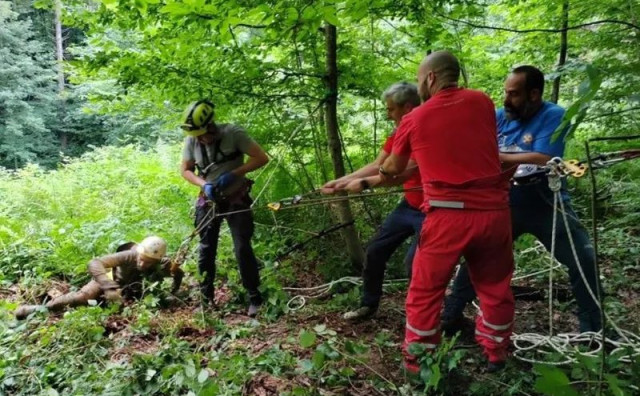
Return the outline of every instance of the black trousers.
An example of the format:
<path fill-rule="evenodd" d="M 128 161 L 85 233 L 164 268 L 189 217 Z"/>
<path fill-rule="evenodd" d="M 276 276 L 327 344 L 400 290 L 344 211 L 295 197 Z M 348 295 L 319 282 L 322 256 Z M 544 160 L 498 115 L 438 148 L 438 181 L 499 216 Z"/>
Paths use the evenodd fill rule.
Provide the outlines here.
<path fill-rule="evenodd" d="M 227 220 L 232 236 L 235 256 L 237 261 L 243 285 L 248 292 L 251 303 L 260 304 L 262 300 L 259 290 L 260 281 L 258 263 L 251 244 L 254 228 L 253 216 L 251 211 L 237 213 L 213 218 L 210 223 L 199 232 L 200 237 L 198 267 L 203 278 L 200 287 L 205 298 L 213 301 L 214 293 L 214 283 L 216 268 L 216 259 L 220 229 L 223 219 Z M 222 202 L 215 205 L 215 215 L 249 208 L 253 200 L 246 194 L 244 197 L 233 202 Z M 196 203 L 195 227 L 197 227 L 204 221 L 208 221 L 208 216 L 212 215 L 209 205 L 203 205 Z"/>
<path fill-rule="evenodd" d="M 589 292 L 574 257 L 562 215 L 558 214 L 556 238 L 555 258 L 568 268 L 569 277 L 578 308 L 577 314 L 580 332 L 593 331 L 599 331 L 602 327 L 598 305 Z M 523 234 L 530 234 L 534 236 L 550 251 L 552 241 L 553 217 L 553 206 L 542 200 L 537 205 L 517 206 L 511 206 L 513 241 Z M 589 287 L 595 294 L 599 284 L 598 275 L 595 270 L 595 253 L 588 233 L 578 220 L 576 215 L 571 206 L 569 201 L 565 201 L 565 209 L 568 215 L 568 224 L 582 271 L 585 275 Z M 452 293 L 446 298 L 443 317 L 449 319 L 461 316 L 466 305 L 474 299 L 476 294 L 471 284 L 466 265 L 461 265 L 452 288 Z"/>

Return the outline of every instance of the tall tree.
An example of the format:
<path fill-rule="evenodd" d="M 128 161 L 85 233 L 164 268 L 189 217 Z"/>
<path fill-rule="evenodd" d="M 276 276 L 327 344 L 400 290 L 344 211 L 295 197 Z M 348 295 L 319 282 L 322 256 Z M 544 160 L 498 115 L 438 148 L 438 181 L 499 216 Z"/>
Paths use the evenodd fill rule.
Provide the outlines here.
<path fill-rule="evenodd" d="M 329 149 L 331 155 L 335 177 L 338 178 L 345 175 L 345 169 L 342 154 L 342 145 L 339 137 L 337 111 L 338 83 L 337 52 L 337 34 L 336 27 L 330 23 L 326 23 L 324 28 L 326 43 L 326 65 L 327 73 L 326 80 L 327 88 L 326 109 L 325 113 L 326 121 L 326 130 L 328 139 Z M 358 269 L 361 269 L 364 262 L 364 252 L 361 246 L 355 229 L 352 225 L 341 230 L 342 234 L 345 241 L 352 264 Z M 343 201 L 336 204 L 336 207 L 339 220 L 344 223 L 353 221 L 353 215 L 350 207 L 347 201 Z"/>
<path fill-rule="evenodd" d="M 569 0 L 564 0 L 562 7 L 562 30 L 560 38 L 560 48 L 558 64 L 558 71 L 560 71 L 566 62 L 568 47 L 568 36 L 569 8 Z M 553 83 L 553 87 L 550 101 L 551 100 L 553 103 L 557 103 L 559 98 L 560 92 L 560 85 L 561 77 L 560 72 L 557 77 L 554 78 Z"/>
<path fill-rule="evenodd" d="M 54 13 L 55 35 L 56 50 L 58 93 L 58 112 L 61 116 L 64 112 L 65 92 L 64 56 L 64 46 L 62 32 L 62 0 L 55 0 L 54 5 Z M 60 133 L 60 142 L 61 150 L 64 151 L 67 149 L 68 139 L 66 131 L 62 130 Z"/>

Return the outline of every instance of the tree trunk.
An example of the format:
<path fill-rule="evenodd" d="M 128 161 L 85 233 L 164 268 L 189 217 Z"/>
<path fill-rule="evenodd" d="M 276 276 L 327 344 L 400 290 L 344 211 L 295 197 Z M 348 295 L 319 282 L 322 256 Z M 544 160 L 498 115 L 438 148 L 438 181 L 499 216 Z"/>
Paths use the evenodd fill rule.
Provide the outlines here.
<path fill-rule="evenodd" d="M 564 0 L 562 8 L 562 28 L 564 29 L 561 33 L 560 53 L 559 58 L 557 70 L 560 71 L 562 67 L 566 62 L 567 53 L 568 45 L 568 29 L 567 31 L 568 24 L 569 4 L 569 0 Z M 561 77 L 557 76 L 553 82 L 553 88 L 551 98 L 551 102 L 557 103 L 559 98 L 560 84 Z"/>
<path fill-rule="evenodd" d="M 64 111 L 64 101 L 65 79 L 63 65 L 64 59 L 62 30 L 61 26 L 62 10 L 62 5 L 61 0 L 55 0 L 55 27 L 56 55 L 58 70 L 58 75 L 59 113 L 61 119 Z M 68 138 L 66 133 L 64 130 L 60 132 L 60 141 L 61 149 L 63 152 L 67 149 L 68 143 Z"/>
<path fill-rule="evenodd" d="M 325 80 L 328 94 L 325 105 L 325 119 L 329 150 L 333 164 L 335 179 L 345 175 L 345 170 L 342 153 L 340 140 L 338 132 L 337 107 L 338 76 L 337 63 L 337 48 L 336 27 L 328 23 L 325 26 L 326 50 L 327 48 L 326 63 L 327 76 Z M 342 235 L 345 242 L 350 259 L 355 270 L 361 271 L 364 261 L 364 253 L 354 226 L 349 226 L 341 230 Z M 336 213 L 341 223 L 349 222 L 353 220 L 353 215 L 348 201 L 343 201 L 335 204 Z"/>

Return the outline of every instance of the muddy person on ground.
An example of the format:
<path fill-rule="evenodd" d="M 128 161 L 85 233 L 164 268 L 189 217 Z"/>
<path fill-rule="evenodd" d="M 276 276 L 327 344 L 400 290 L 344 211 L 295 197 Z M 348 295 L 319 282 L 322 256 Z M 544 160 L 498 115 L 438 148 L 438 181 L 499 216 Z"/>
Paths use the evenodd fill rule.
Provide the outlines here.
<path fill-rule="evenodd" d="M 142 293 L 142 283 L 144 278 L 153 281 L 161 281 L 166 277 L 173 277 L 172 293 L 177 292 L 182 282 L 183 272 L 180 268 L 172 268 L 171 260 L 165 256 L 167 247 L 166 242 L 161 237 L 151 236 L 144 239 L 140 244 L 130 243 L 123 245 L 124 249 L 116 253 L 93 259 L 88 263 L 88 270 L 93 279 L 78 291 L 65 294 L 50 301 L 43 306 L 52 311 L 59 311 L 69 307 L 88 305 L 90 300 L 102 299 L 108 302 L 118 303 L 125 299 L 129 300 L 141 298 Z M 23 319 L 38 309 L 42 305 L 21 305 L 15 312 L 16 319 Z"/>

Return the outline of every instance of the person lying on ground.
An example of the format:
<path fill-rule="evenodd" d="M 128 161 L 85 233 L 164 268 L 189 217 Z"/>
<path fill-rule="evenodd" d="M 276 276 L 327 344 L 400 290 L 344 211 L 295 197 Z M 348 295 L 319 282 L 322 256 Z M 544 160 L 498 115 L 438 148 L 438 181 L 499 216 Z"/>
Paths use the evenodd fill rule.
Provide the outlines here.
<path fill-rule="evenodd" d="M 78 291 L 67 293 L 52 300 L 44 305 L 49 311 L 60 311 L 67 307 L 88 305 L 90 300 L 96 300 L 100 298 L 107 302 L 120 303 L 124 299 L 139 299 L 142 295 L 142 283 L 144 278 L 153 281 L 160 281 L 167 277 L 173 277 L 172 293 L 177 292 L 180 287 L 184 272 L 179 268 L 172 268 L 171 260 L 165 256 L 167 248 L 166 242 L 162 238 L 155 236 L 146 237 L 140 244 L 131 243 L 124 245 L 127 249 L 91 260 L 88 265 L 88 271 L 93 279 Z M 39 305 L 21 305 L 15 312 L 16 319 L 22 320 L 43 306 Z"/>

